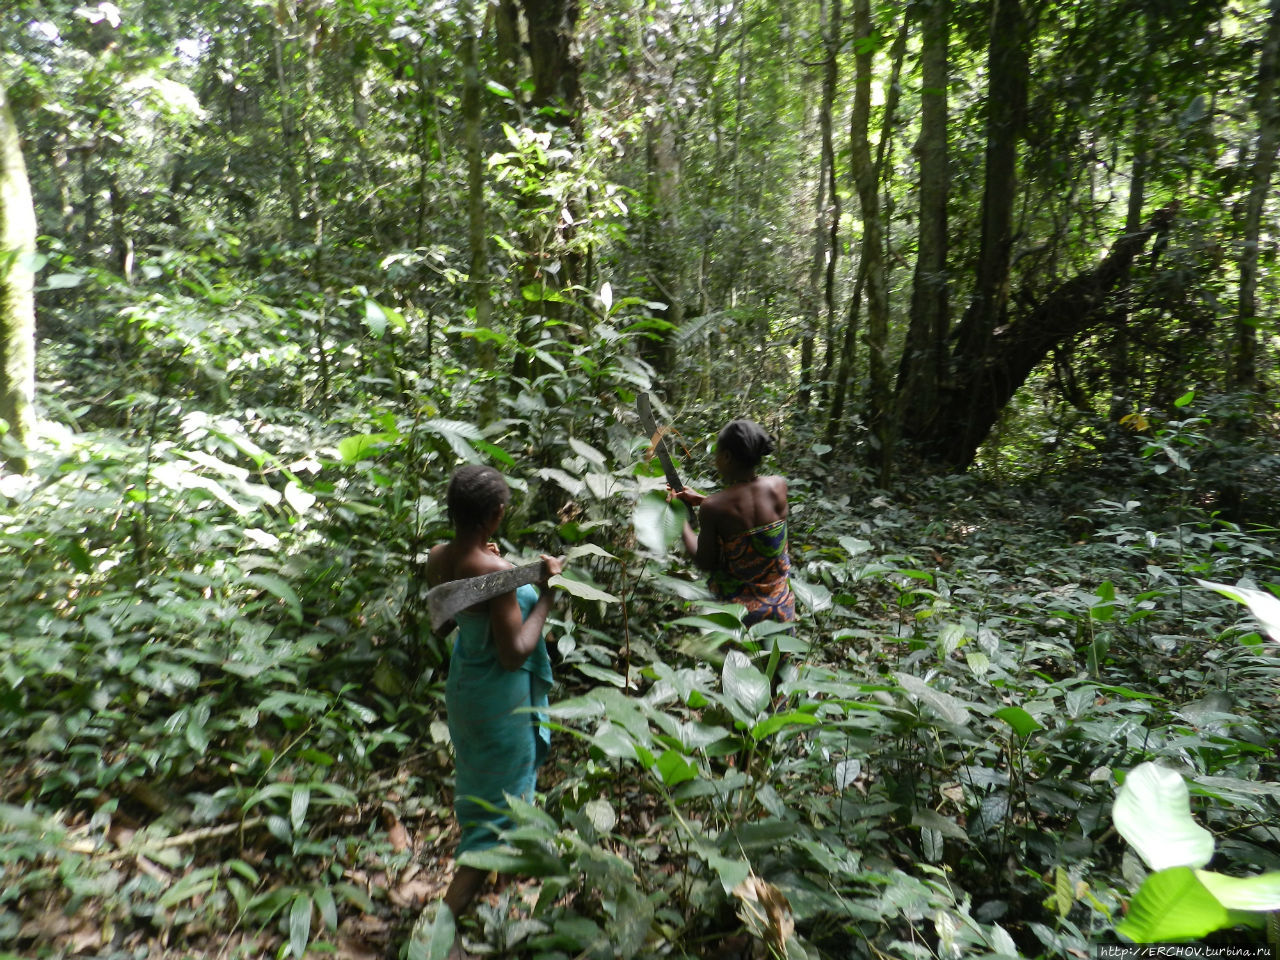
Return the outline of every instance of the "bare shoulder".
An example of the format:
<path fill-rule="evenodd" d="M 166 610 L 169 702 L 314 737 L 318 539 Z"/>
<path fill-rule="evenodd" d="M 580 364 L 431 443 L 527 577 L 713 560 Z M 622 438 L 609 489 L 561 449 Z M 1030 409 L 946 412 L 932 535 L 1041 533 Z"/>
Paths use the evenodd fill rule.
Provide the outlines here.
<path fill-rule="evenodd" d="M 450 578 L 443 573 L 447 563 L 448 543 L 441 543 L 430 547 L 426 567 L 426 578 L 429 585 L 434 586 Z"/>
<path fill-rule="evenodd" d="M 774 507 L 782 517 L 787 517 L 787 483 L 784 477 L 776 475 L 772 475 L 763 478 L 767 485 L 767 489 L 774 502 Z"/>
<path fill-rule="evenodd" d="M 500 556 L 488 550 L 473 550 L 459 554 L 454 543 L 450 541 L 433 546 L 428 553 L 426 574 L 428 584 L 433 586 L 450 581 L 478 576 L 506 569 L 512 565 Z"/>

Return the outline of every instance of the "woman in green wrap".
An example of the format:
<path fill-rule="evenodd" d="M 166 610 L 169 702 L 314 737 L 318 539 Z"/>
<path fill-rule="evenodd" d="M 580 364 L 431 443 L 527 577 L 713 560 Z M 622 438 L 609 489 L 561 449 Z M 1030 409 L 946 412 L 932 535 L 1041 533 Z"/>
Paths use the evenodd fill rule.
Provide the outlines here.
<path fill-rule="evenodd" d="M 747 608 L 746 625 L 769 619 L 787 623 L 796 619 L 795 602 L 789 579 L 787 483 L 781 476 L 759 476 L 756 471 L 762 459 L 775 448 L 770 436 L 753 421 L 738 419 L 727 424 L 718 435 L 715 451 L 715 465 L 726 487 L 708 497 L 686 488 L 674 494 L 691 508 L 699 510 L 700 530 L 697 534 L 687 522 L 683 530 L 683 542 L 699 568 L 708 571 L 708 587 L 718 600 L 741 603 Z"/>
<path fill-rule="evenodd" d="M 454 808 L 461 832 L 458 854 L 496 845 L 500 831 L 508 826 L 506 794 L 532 800 L 538 766 L 545 760 L 550 733 L 535 708 L 545 707 L 552 676 L 542 630 L 552 603 L 547 581 L 562 570 L 559 559 L 543 555 L 544 575 L 538 589 L 527 585 L 457 614 L 458 631 L 451 657 L 446 688 L 447 719 L 455 753 L 456 771 Z M 490 467 L 472 465 L 457 469 L 450 481 L 446 499 L 455 537 L 431 549 L 427 565 L 428 585 L 475 577 L 509 568 L 491 537 L 498 530 L 511 495 L 502 474 Z M 470 905 L 486 874 L 474 867 L 458 866 L 443 900 L 456 919 Z"/>

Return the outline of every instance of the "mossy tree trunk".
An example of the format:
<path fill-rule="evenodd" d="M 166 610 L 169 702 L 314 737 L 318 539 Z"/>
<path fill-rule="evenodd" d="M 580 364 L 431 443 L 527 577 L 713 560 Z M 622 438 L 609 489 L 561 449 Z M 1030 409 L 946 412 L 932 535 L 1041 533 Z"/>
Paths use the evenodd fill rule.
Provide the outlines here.
<path fill-rule="evenodd" d="M 37 232 L 33 203 L 19 136 L 4 87 L 0 86 L 0 418 L 6 423 L 9 437 L 24 448 L 34 426 L 35 319 L 33 259 Z M 6 460 L 7 468 L 21 472 L 26 469 L 25 455 L 15 453 Z"/>

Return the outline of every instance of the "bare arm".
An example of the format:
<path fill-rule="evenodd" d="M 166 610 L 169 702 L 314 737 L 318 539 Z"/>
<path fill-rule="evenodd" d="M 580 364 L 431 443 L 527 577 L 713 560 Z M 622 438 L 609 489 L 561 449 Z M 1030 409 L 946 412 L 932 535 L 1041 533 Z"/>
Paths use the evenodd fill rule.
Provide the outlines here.
<path fill-rule="evenodd" d="M 687 521 L 682 532 L 685 546 L 697 567 L 702 570 L 714 570 L 720 565 L 719 537 L 718 532 L 721 525 L 721 510 L 714 497 L 704 499 L 700 512 L 700 531 L 695 533 Z"/>
<path fill-rule="evenodd" d="M 514 590 L 495 599 L 490 602 L 490 624 L 498 661 L 506 671 L 518 670 L 536 647 L 552 604 L 552 593 L 546 581 L 561 572 L 563 563 L 558 559 L 543 554 L 544 576 L 539 583 L 540 595 L 528 618 L 523 618 Z"/>

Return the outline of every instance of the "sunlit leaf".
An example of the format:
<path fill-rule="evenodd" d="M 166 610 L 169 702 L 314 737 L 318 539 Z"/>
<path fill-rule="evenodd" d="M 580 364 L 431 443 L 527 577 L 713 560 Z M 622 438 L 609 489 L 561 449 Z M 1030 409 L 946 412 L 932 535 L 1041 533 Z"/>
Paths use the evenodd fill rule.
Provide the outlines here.
<path fill-rule="evenodd" d="M 1269 911 L 1280 910 L 1280 872 L 1272 872 L 1246 877 L 1235 877 L 1198 869 L 1195 875 L 1223 906 L 1230 910 Z"/>
<path fill-rule="evenodd" d="M 549 579 L 548 584 L 552 587 L 557 587 L 580 599 L 610 603 L 616 603 L 620 602 L 619 598 L 590 584 L 562 575 L 556 575 Z"/>
<path fill-rule="evenodd" d="M 1144 943 L 1198 939 L 1231 923 L 1226 909 L 1203 884 L 1191 868 L 1183 866 L 1162 870 L 1148 876 L 1138 893 L 1130 902 L 1126 916 L 1115 928 L 1117 933 L 1135 942 Z"/>
<path fill-rule="evenodd" d="M 289 939 L 290 949 L 294 957 L 303 958 L 310 938 L 313 902 L 307 894 L 299 894 L 293 901 L 290 912 L 289 925 Z"/>
<path fill-rule="evenodd" d="M 1204 580 L 1196 579 L 1198 585 L 1210 589 L 1247 606 L 1252 614 L 1261 624 L 1265 632 L 1274 640 L 1280 643 L 1280 599 L 1270 592 L 1258 589 L 1227 585 Z"/>
<path fill-rule="evenodd" d="M 751 716 L 758 716 L 770 702 L 770 687 L 768 678 L 751 664 L 747 657 L 739 651 L 732 651 L 726 656 L 722 673 L 722 680 L 724 692 L 743 708 Z"/>
<path fill-rule="evenodd" d="M 1213 856 L 1214 846 L 1213 835 L 1192 820 L 1189 808 L 1189 790 L 1183 778 L 1178 772 L 1148 761 L 1128 771 L 1113 806 L 1113 820 L 1116 829 L 1153 871 L 1182 866 L 1196 868 L 1205 866 Z"/>
<path fill-rule="evenodd" d="M 667 501 L 664 492 L 651 491 L 638 499 L 633 512 L 633 521 L 637 542 L 651 553 L 664 556 L 681 535 L 686 518 L 685 506 L 678 500 Z"/>
<path fill-rule="evenodd" d="M 995 711 L 993 715 L 1011 726 L 1018 735 L 1024 737 L 1044 728 L 1034 717 L 1023 708 L 1015 706 L 1008 706 Z"/>
<path fill-rule="evenodd" d="M 924 681 L 912 675 L 901 672 L 895 672 L 894 677 L 905 691 L 927 705 L 946 722 L 961 725 L 969 722 L 969 712 L 964 703 L 955 697 L 943 691 L 936 690 Z"/>

